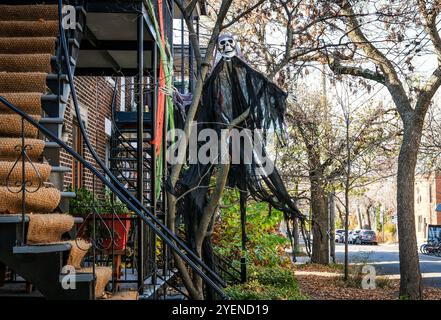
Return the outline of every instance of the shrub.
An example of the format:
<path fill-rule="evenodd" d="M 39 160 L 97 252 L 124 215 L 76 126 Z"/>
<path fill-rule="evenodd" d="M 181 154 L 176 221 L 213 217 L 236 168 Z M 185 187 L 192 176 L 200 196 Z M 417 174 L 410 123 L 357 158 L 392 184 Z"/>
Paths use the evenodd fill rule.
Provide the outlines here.
<path fill-rule="evenodd" d="M 394 235 L 396 234 L 396 225 L 392 223 L 386 223 L 384 227 L 385 229 L 385 233 L 388 233 Z"/>
<path fill-rule="evenodd" d="M 289 243 L 288 239 L 278 231 L 283 215 L 280 211 L 274 210 L 269 215 L 268 204 L 260 202 L 249 201 L 247 208 L 247 221 L 246 225 L 247 239 L 247 250 L 246 255 L 247 259 L 251 264 L 272 266 L 279 265 L 285 261 L 289 262 L 284 250 Z M 221 216 L 216 226 L 213 241 L 216 252 L 232 260 L 240 260 L 242 255 L 241 248 L 241 234 L 240 207 L 237 201 L 238 197 L 238 193 L 233 191 L 225 191 L 223 198 L 223 203 L 221 209 Z"/>

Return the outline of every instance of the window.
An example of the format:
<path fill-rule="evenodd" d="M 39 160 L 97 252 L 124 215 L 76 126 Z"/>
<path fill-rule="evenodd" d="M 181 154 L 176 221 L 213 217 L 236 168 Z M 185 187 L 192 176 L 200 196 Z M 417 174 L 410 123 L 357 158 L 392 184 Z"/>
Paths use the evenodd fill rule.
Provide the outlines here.
<path fill-rule="evenodd" d="M 431 204 L 433 200 L 432 197 L 432 184 L 429 184 L 429 201 Z"/>
<path fill-rule="evenodd" d="M 418 232 L 421 232 L 422 230 L 422 224 L 423 220 L 421 215 L 419 215 L 418 218 Z"/>
<path fill-rule="evenodd" d="M 72 129 L 72 149 L 76 152 L 82 157 L 84 153 L 83 143 L 83 139 L 78 122 L 74 119 Z M 83 164 L 75 159 L 73 159 L 72 166 L 72 187 L 79 188 L 83 186 L 83 170 L 84 172 Z"/>

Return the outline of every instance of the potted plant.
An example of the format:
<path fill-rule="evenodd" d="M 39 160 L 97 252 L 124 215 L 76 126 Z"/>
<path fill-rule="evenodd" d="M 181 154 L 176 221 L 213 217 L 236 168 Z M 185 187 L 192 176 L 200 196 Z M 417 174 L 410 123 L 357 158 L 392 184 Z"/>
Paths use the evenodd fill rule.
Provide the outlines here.
<path fill-rule="evenodd" d="M 103 234 L 102 243 L 103 248 L 112 249 L 112 237 L 113 239 L 114 251 L 122 251 L 126 249 L 127 242 L 131 226 L 131 222 L 132 214 L 125 205 L 118 200 L 112 201 L 112 194 L 106 190 L 105 199 L 102 204 L 103 204 L 101 217 L 107 229 L 105 234 Z"/>
<path fill-rule="evenodd" d="M 90 238 L 91 234 L 93 220 L 92 209 L 94 202 L 94 198 L 92 193 L 87 189 L 83 187 L 79 188 L 69 188 L 68 190 L 76 193 L 76 197 L 69 200 L 69 213 L 75 217 L 83 218 L 83 221 L 79 227 L 76 236 L 83 239 L 87 239 Z"/>
<path fill-rule="evenodd" d="M 131 226 L 131 220 L 132 214 L 125 205 L 118 200 L 112 201 L 112 194 L 106 188 L 104 199 L 94 198 L 92 192 L 82 187 L 74 190 L 76 194 L 75 198 L 70 199 L 70 213 L 76 217 L 82 217 L 84 220 L 77 233 L 77 237 L 85 239 L 93 239 L 93 228 L 94 220 L 93 209 L 96 213 L 95 220 L 95 242 L 98 248 L 108 250 L 112 250 L 112 241 L 116 251 L 122 251 L 126 249 L 128 236 Z"/>

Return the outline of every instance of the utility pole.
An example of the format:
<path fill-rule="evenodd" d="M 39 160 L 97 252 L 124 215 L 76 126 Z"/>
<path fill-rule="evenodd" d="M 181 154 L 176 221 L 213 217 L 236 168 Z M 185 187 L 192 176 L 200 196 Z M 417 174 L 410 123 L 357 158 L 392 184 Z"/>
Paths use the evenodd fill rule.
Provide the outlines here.
<path fill-rule="evenodd" d="M 345 119 L 346 131 L 346 142 L 347 162 L 347 166 L 345 184 L 345 246 L 344 269 L 344 280 L 347 281 L 349 276 L 349 272 L 348 270 L 349 266 L 349 262 L 348 258 L 349 254 L 348 240 L 349 228 L 349 192 L 350 186 L 351 164 L 351 156 L 350 133 L 350 116 L 349 105 L 346 106 L 348 107 L 343 109 Z"/>
<path fill-rule="evenodd" d="M 328 240 L 329 254 L 331 259 L 334 264 L 335 262 L 335 211 L 334 194 L 332 190 L 328 195 L 328 216 L 329 230 L 327 230 Z M 320 101 L 324 115 L 324 123 L 330 124 L 329 110 L 327 98 L 327 88 L 326 73 L 325 64 L 322 64 L 321 81 L 321 99 Z M 331 141 L 327 138 L 328 149 L 329 149 Z"/>
<path fill-rule="evenodd" d="M 383 244 L 385 241 L 385 213 L 383 208 L 381 207 L 380 207 L 382 219 L 382 226 Z"/>

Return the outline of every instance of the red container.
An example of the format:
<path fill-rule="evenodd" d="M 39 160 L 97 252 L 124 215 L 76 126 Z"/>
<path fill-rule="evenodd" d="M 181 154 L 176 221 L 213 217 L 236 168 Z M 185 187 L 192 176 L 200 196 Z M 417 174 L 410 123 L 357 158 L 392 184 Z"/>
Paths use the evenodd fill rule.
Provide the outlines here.
<path fill-rule="evenodd" d="M 112 231 L 112 227 L 113 225 L 114 235 L 113 243 L 114 245 L 114 250 L 119 251 L 125 250 L 130 229 L 131 225 L 131 221 L 130 219 L 131 215 L 128 214 L 115 216 L 112 222 L 112 214 L 103 214 L 102 217 L 107 227 Z M 102 247 L 108 250 L 112 250 L 112 239 L 109 237 L 103 239 Z"/>

